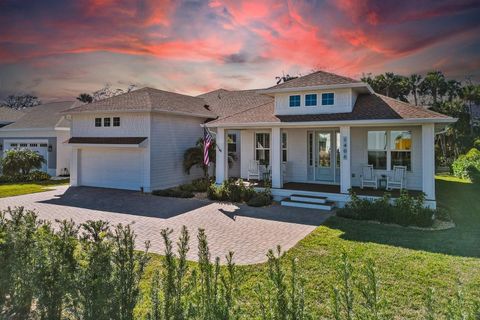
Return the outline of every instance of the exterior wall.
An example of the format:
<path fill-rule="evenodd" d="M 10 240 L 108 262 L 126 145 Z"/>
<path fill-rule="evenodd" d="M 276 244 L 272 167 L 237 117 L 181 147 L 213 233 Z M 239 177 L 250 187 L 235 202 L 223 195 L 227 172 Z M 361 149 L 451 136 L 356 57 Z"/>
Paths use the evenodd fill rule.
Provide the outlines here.
<path fill-rule="evenodd" d="M 197 140 L 203 137 L 203 129 L 200 127 L 204 120 L 199 118 L 161 114 L 153 114 L 151 121 L 151 135 L 150 139 L 151 153 L 150 161 L 151 173 L 151 190 L 162 189 L 177 186 L 203 176 L 203 171 L 198 168 L 192 168 L 190 175 L 185 173 L 183 167 L 183 159 L 184 153 L 189 147 L 194 147 Z"/>
<path fill-rule="evenodd" d="M 340 89 L 320 90 L 309 92 L 297 92 L 279 93 L 275 94 L 275 114 L 278 115 L 311 114 L 337 113 L 350 112 L 352 111 L 356 95 L 353 95 L 353 90 L 349 88 L 347 89 Z M 330 93 L 334 92 L 334 105 L 321 106 L 321 93 Z M 317 94 L 317 106 L 305 106 L 305 94 Z M 301 103 L 300 107 L 289 107 L 289 95 L 301 95 Z"/>
<path fill-rule="evenodd" d="M 71 133 L 71 137 L 149 137 L 149 128 L 150 117 L 149 113 L 109 113 L 107 114 L 76 114 L 72 115 Z M 95 118 L 99 117 L 103 118 L 106 117 L 120 117 L 120 127 L 114 127 L 112 122 L 110 127 L 95 127 Z"/>
<path fill-rule="evenodd" d="M 285 182 L 293 181 L 298 182 L 305 182 L 308 180 L 307 175 L 307 155 L 307 129 L 282 129 L 282 132 L 287 132 L 287 166 L 286 173 Z"/>
<path fill-rule="evenodd" d="M 412 131 L 412 170 L 407 172 L 407 189 L 422 190 L 422 130 L 421 126 L 414 126 L 410 127 L 404 126 L 399 127 L 352 127 L 351 130 L 351 161 L 352 184 L 354 186 L 360 186 L 360 174 L 362 170 L 362 166 L 368 163 L 367 136 L 369 130 L 407 130 Z M 387 173 L 387 170 L 376 170 L 377 175 Z"/>
<path fill-rule="evenodd" d="M 66 168 L 70 173 L 70 168 L 71 146 L 67 142 L 70 137 L 70 130 L 57 130 L 57 143 L 56 141 L 57 156 L 56 175 L 61 175 Z"/>

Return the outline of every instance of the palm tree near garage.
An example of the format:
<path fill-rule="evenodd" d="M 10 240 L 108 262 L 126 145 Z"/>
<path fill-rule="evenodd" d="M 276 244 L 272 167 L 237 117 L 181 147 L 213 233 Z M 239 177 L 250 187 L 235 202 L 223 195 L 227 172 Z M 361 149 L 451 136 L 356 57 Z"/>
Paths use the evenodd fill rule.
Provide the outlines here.
<path fill-rule="evenodd" d="M 93 102 L 93 98 L 92 95 L 91 95 L 87 93 L 81 93 L 76 99 L 82 102 L 87 103 L 91 103 Z"/>
<path fill-rule="evenodd" d="M 198 167 L 202 169 L 204 174 L 204 177 L 208 178 L 208 170 L 209 166 L 205 165 L 204 160 L 204 142 L 203 138 L 199 138 L 196 143 L 195 147 L 190 148 L 185 151 L 183 163 L 184 169 L 187 174 L 190 174 L 191 168 Z M 209 149 L 209 158 L 211 163 L 215 164 L 216 160 L 216 150 L 217 148 L 214 140 Z M 230 169 L 233 165 L 233 164 L 237 159 L 235 153 L 228 153 L 228 165 Z"/>

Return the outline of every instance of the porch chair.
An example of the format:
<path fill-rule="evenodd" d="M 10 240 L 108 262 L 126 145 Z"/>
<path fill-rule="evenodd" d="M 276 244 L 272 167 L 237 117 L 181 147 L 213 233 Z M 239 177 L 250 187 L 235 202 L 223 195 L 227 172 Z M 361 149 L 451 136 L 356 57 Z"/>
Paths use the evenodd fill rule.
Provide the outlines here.
<path fill-rule="evenodd" d="M 393 176 L 391 177 L 387 176 L 387 185 L 386 190 L 398 189 L 402 190 L 406 185 L 406 177 L 407 167 L 405 166 L 394 166 L 393 169 Z"/>
<path fill-rule="evenodd" d="M 362 167 L 361 184 L 361 188 L 362 190 L 365 186 L 369 186 L 375 188 L 373 189 L 378 189 L 378 181 L 376 176 L 374 172 L 373 165 L 367 165 Z"/>
<path fill-rule="evenodd" d="M 252 176 L 258 180 L 260 180 L 259 163 L 259 161 L 255 160 L 251 160 L 249 163 L 247 179 L 250 180 Z"/>
<path fill-rule="evenodd" d="M 281 165 L 281 169 L 282 181 L 285 182 L 286 182 L 287 171 L 288 163 L 289 162 L 282 162 Z"/>

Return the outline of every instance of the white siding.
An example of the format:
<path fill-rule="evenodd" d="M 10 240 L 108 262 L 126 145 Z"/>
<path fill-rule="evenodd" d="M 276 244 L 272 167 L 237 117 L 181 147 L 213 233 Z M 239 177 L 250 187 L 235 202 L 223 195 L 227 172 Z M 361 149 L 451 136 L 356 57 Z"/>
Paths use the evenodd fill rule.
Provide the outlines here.
<path fill-rule="evenodd" d="M 298 92 L 280 93 L 275 95 L 275 114 L 280 115 L 307 114 L 341 113 L 346 112 L 351 112 L 353 107 L 352 98 L 352 94 L 353 90 L 349 88 L 350 89 L 343 89 L 321 90 L 309 92 Z M 321 96 L 322 93 L 331 93 L 334 92 L 334 105 L 321 106 L 322 101 Z M 317 106 L 305 106 L 305 94 L 317 94 Z M 301 103 L 300 107 L 289 107 L 289 95 L 301 95 Z"/>
<path fill-rule="evenodd" d="M 184 153 L 189 147 L 194 147 L 197 140 L 203 136 L 203 131 L 200 125 L 204 119 L 189 117 L 185 117 L 163 114 L 153 114 L 151 122 L 151 128 L 152 128 L 150 141 L 151 149 L 151 186 L 152 190 L 173 187 L 190 181 L 203 175 L 203 171 L 194 167 L 189 175 L 184 172 L 183 165 L 183 159 Z"/>
<path fill-rule="evenodd" d="M 287 165 L 286 176 L 285 181 L 300 182 L 307 181 L 307 129 L 283 129 L 282 131 L 287 133 Z"/>
<path fill-rule="evenodd" d="M 149 137 L 149 127 L 150 115 L 147 113 L 111 113 L 109 114 L 75 114 L 71 117 L 73 118 L 71 132 L 72 137 Z M 112 118 L 110 127 L 103 127 L 103 117 L 108 117 Z M 113 117 L 120 117 L 120 127 L 114 127 L 113 125 Z M 102 118 L 102 127 L 95 127 L 95 118 Z"/>
<path fill-rule="evenodd" d="M 360 176 L 362 165 L 366 165 L 368 161 L 367 138 L 368 130 L 408 130 L 412 131 L 412 170 L 407 173 L 407 189 L 422 190 L 422 132 L 420 126 L 409 127 L 405 127 L 367 127 L 351 128 L 351 150 L 352 158 L 351 169 L 352 175 L 356 175 L 352 179 L 352 186 L 360 186 Z M 377 175 L 387 173 L 387 170 L 376 170 Z"/>
<path fill-rule="evenodd" d="M 254 130 L 241 130 L 241 144 L 240 148 L 241 156 L 241 177 L 246 180 L 248 176 L 248 170 L 249 162 L 254 159 Z"/>
<path fill-rule="evenodd" d="M 56 174 L 59 175 L 61 174 L 63 169 L 66 168 L 70 173 L 70 165 L 71 147 L 68 143 L 68 139 L 70 138 L 70 130 L 57 130 L 57 155 Z"/>

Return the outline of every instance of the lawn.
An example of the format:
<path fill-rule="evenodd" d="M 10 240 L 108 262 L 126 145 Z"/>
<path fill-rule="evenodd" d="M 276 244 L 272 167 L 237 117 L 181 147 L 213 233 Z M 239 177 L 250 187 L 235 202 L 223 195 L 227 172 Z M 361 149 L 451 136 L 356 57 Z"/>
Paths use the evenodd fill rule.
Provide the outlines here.
<path fill-rule="evenodd" d="M 418 319 L 424 312 L 424 297 L 428 287 L 435 288 L 436 297 L 443 306 L 452 298 L 460 285 L 466 297 L 480 300 L 480 184 L 473 184 L 448 176 L 438 176 L 437 181 L 437 197 L 439 206 L 448 210 L 457 226 L 453 229 L 442 231 L 422 231 L 393 226 L 388 226 L 333 217 L 288 251 L 284 259 L 285 263 L 295 256 L 299 261 L 299 271 L 306 280 L 306 302 L 317 318 L 330 317 L 329 300 L 332 284 L 336 282 L 336 272 L 338 259 L 342 251 L 346 251 L 357 269 L 368 259 L 373 259 L 378 269 L 382 294 L 387 298 L 393 315 L 398 319 Z M 242 310 L 246 318 L 258 317 L 258 308 L 254 296 L 254 288 L 259 281 L 263 281 L 266 265 L 261 265 L 240 267 L 244 277 L 241 290 Z M 147 278 L 151 275 L 152 267 L 160 265 L 160 256 L 155 256 L 147 273 Z M 137 309 L 139 316 L 145 312 L 145 305 Z M 143 284 L 143 293 L 148 287 L 148 279 Z"/>
<path fill-rule="evenodd" d="M 52 189 L 48 187 L 59 185 L 68 184 L 69 180 L 65 179 L 63 180 L 52 180 L 36 182 L 14 183 L 4 183 L 0 184 L 0 198 L 21 195 L 46 191 L 47 191 Z"/>

